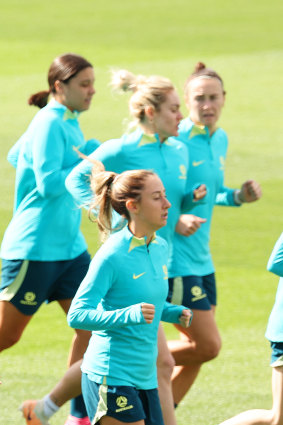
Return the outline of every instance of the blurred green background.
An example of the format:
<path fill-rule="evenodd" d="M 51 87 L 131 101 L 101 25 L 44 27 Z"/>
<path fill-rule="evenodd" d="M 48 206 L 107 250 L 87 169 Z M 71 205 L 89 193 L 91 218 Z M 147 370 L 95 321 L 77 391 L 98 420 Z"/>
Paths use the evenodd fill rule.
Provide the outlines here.
<path fill-rule="evenodd" d="M 177 409 L 178 425 L 213 425 L 247 408 L 270 408 L 271 401 L 269 357 L 271 352 L 264 336 L 266 324 L 274 299 L 278 279 L 266 271 L 266 264 L 272 248 L 282 229 L 282 172 L 283 154 L 281 146 L 282 123 L 283 27 L 283 2 L 276 0 L 268 3 L 262 0 L 210 1 L 157 0 L 131 1 L 61 0 L 45 2 L 39 0 L 7 1 L 0 0 L 0 126 L 1 168 L 0 227 L 1 239 L 12 213 L 15 172 L 6 160 L 7 152 L 25 130 L 37 109 L 26 104 L 30 94 L 47 88 L 47 70 L 54 57 L 65 52 L 73 52 L 83 55 L 94 64 L 97 91 L 90 110 L 82 114 L 80 121 L 86 138 L 96 137 L 102 141 L 119 136 L 125 129 L 124 119 L 128 117 L 128 96 L 113 95 L 109 87 L 110 68 L 125 68 L 140 74 L 159 74 L 171 78 L 179 91 L 181 100 L 184 81 L 199 59 L 219 72 L 224 81 L 228 98 L 219 124 L 227 131 L 230 143 L 226 169 L 226 185 L 238 188 L 245 179 L 254 178 L 262 184 L 263 197 L 260 202 L 237 209 L 216 208 L 212 232 L 211 245 L 216 265 L 219 295 L 217 319 L 223 340 L 223 348 L 218 358 L 204 366 L 192 390 Z M 16 409 L 23 399 L 42 397 L 65 371 L 68 348 L 72 333 L 56 304 L 42 307 L 29 325 L 20 343 L 0 355 L 0 423 L 4 425 L 25 423 Z M 96 226 L 88 221 L 84 213 L 83 227 L 92 255 L 96 251 L 98 243 Z M 52 425 L 63 424 L 69 409 L 67 405 L 50 420 Z M 168 338 L 178 337 L 170 325 L 166 327 Z"/>

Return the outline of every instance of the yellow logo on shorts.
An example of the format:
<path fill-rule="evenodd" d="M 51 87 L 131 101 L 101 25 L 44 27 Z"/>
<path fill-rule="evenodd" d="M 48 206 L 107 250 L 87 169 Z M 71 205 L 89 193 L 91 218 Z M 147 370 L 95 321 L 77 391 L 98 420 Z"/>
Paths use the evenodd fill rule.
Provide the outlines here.
<path fill-rule="evenodd" d="M 206 297 L 207 295 L 206 293 L 202 293 L 202 291 L 201 287 L 197 286 L 193 286 L 191 289 L 191 292 L 193 296 L 192 301 L 197 301 L 201 299 Z"/>
<path fill-rule="evenodd" d="M 37 301 L 35 301 L 36 297 L 36 294 L 32 292 L 26 292 L 24 296 L 24 300 L 21 300 L 20 303 L 26 305 L 33 306 L 37 305 Z"/>
<path fill-rule="evenodd" d="M 119 396 L 118 398 L 117 396 L 116 403 L 119 407 L 123 407 L 127 406 L 128 401 L 126 397 L 122 396 Z"/>
<path fill-rule="evenodd" d="M 116 404 L 121 408 L 117 409 L 116 408 L 116 412 L 119 412 L 134 408 L 133 407 L 133 405 L 126 405 L 128 404 L 128 400 L 127 397 L 123 396 L 120 396 L 116 398 Z"/>

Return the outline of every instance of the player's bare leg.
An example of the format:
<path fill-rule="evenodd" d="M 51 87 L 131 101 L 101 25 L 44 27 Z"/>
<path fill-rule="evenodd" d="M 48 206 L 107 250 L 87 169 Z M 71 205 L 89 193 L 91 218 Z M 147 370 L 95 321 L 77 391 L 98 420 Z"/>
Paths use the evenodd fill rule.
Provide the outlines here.
<path fill-rule="evenodd" d="M 164 331 L 160 323 L 158 333 L 158 357 L 157 362 L 158 384 L 158 388 L 159 396 L 164 422 L 165 425 L 175 425 L 177 424 L 175 415 L 173 395 L 172 391 L 171 378 L 175 362 L 168 348 Z"/>
<path fill-rule="evenodd" d="M 170 351 L 174 358 L 176 365 L 173 372 L 172 379 L 172 383 L 174 402 L 178 404 L 189 390 L 193 384 L 198 374 L 203 363 L 211 360 L 217 356 L 221 347 L 221 340 L 215 320 L 214 315 L 214 307 L 210 310 L 192 310 L 194 315 L 192 322 L 190 327 L 185 329 L 178 325 L 175 325 L 180 332 L 180 340 L 175 340 L 167 341 Z"/>
<path fill-rule="evenodd" d="M 31 315 L 26 315 L 22 313 L 11 303 L 7 301 L 0 301 L 0 352 L 6 349 L 11 347 L 19 341 L 23 332 L 28 324 L 32 317 Z"/>

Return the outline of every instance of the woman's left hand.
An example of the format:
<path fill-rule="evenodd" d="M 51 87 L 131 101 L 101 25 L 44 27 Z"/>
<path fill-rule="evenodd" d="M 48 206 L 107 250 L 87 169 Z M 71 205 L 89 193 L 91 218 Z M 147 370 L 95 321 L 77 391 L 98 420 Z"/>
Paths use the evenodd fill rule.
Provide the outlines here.
<path fill-rule="evenodd" d="M 181 316 L 179 318 L 181 326 L 185 327 L 186 328 L 190 326 L 193 316 L 193 312 L 189 309 L 184 309 L 182 312 Z"/>
<path fill-rule="evenodd" d="M 239 194 L 239 198 L 241 202 L 251 203 L 252 202 L 256 201 L 261 198 L 262 194 L 260 184 L 253 180 L 249 180 L 243 183 Z"/>

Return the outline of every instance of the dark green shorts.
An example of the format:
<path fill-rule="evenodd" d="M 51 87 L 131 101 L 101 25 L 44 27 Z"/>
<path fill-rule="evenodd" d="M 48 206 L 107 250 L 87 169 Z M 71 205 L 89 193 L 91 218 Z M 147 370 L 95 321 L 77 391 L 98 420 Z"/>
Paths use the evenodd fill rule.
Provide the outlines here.
<path fill-rule="evenodd" d="M 0 300 L 9 301 L 22 313 L 28 315 L 33 315 L 44 301 L 49 302 L 57 300 L 69 299 L 73 298 L 80 284 L 87 272 L 90 261 L 90 254 L 86 251 L 79 256 L 71 260 L 59 261 L 49 261 L 11 260 L 2 260 L 2 270 L 0 290 Z"/>
<path fill-rule="evenodd" d="M 103 416 L 109 416 L 123 422 L 136 422 L 141 420 L 145 420 L 145 425 L 164 425 L 159 398 L 157 389 L 141 390 L 131 386 L 113 386 L 104 384 L 99 384 L 89 379 L 86 373 L 82 373 L 82 391 L 88 415 L 92 424 L 97 424 Z"/>
<path fill-rule="evenodd" d="M 273 367 L 279 367 L 283 366 L 283 342 L 271 342 L 271 350 L 272 348 L 271 360 L 270 365 Z"/>
<path fill-rule="evenodd" d="M 215 274 L 214 273 L 204 276 L 194 276 L 194 275 L 171 278 L 169 280 L 169 289 L 167 301 L 173 304 L 182 305 L 191 309 L 206 310 L 210 310 L 212 305 L 215 306 L 217 301 Z"/>

